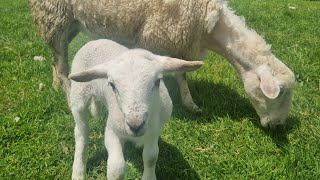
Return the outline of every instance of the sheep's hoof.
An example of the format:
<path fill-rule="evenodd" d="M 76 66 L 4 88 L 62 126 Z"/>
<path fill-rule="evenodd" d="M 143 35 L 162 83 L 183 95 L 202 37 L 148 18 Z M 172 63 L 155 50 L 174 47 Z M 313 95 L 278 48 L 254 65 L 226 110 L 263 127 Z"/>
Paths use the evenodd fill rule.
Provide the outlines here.
<path fill-rule="evenodd" d="M 54 66 L 52 66 L 53 76 L 53 80 L 52 85 L 54 90 L 57 91 L 59 90 L 59 88 L 61 85 L 60 81 L 57 74 Z"/>
<path fill-rule="evenodd" d="M 53 89 L 56 91 L 58 91 L 60 86 L 60 83 L 58 83 L 54 80 L 52 84 Z"/>
<path fill-rule="evenodd" d="M 187 110 L 192 112 L 195 113 L 202 113 L 202 109 L 201 109 L 195 104 L 188 104 L 190 105 L 185 105 L 185 106 Z"/>

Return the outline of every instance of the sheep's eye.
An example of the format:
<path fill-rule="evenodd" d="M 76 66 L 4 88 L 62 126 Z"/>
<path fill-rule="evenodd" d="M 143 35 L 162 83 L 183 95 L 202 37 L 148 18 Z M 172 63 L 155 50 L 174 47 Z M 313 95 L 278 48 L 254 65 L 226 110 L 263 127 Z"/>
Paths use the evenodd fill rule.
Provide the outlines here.
<path fill-rule="evenodd" d="M 119 93 L 118 92 L 114 84 L 110 82 L 109 81 L 109 85 L 113 88 L 112 89 L 115 93 Z"/>
<path fill-rule="evenodd" d="M 157 79 L 155 83 L 155 87 L 159 87 L 160 85 L 161 78 L 160 78 L 158 79 Z"/>

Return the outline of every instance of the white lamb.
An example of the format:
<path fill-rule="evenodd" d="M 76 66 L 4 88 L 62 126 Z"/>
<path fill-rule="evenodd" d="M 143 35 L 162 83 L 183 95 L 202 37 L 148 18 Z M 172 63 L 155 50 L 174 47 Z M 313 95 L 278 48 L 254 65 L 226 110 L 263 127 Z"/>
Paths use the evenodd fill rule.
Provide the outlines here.
<path fill-rule="evenodd" d="M 89 106 L 94 107 L 93 114 L 99 109 L 98 105 L 102 103 L 108 107 L 108 113 L 107 124 L 105 130 L 105 145 L 108 151 L 107 170 L 107 178 L 110 180 L 124 178 L 125 162 L 122 149 L 125 141 L 129 140 L 144 146 L 143 151 L 144 170 L 142 179 L 149 180 L 156 179 L 155 172 L 155 167 L 158 155 L 158 139 L 166 121 L 170 117 L 172 110 L 172 102 L 167 90 L 162 80 L 162 74 L 166 72 L 183 72 L 195 70 L 203 64 L 201 61 L 187 61 L 156 55 L 148 51 L 140 49 L 136 49 L 130 50 L 123 46 L 109 40 L 96 40 L 88 43 L 79 50 L 74 59 L 72 66 L 72 72 L 69 77 L 73 80 L 71 84 L 70 105 L 75 122 L 75 152 L 72 176 L 73 179 L 81 179 L 85 178 L 87 157 L 89 133 L 88 117 L 87 112 Z"/>
<path fill-rule="evenodd" d="M 54 85 L 61 84 L 68 98 L 70 87 L 68 76 L 68 65 L 67 56 L 68 44 L 81 30 L 93 38 L 106 38 L 111 39 L 128 47 L 138 47 L 147 49 L 154 53 L 188 60 L 201 59 L 208 49 L 214 51 L 227 59 L 235 68 L 243 80 L 245 88 L 260 118 L 262 126 L 269 127 L 285 124 L 291 103 L 294 83 L 294 76 L 291 70 L 273 55 L 270 46 L 255 31 L 248 28 L 243 19 L 236 15 L 229 8 L 226 0 L 102 0 L 29 0 L 32 9 L 32 13 L 41 35 L 53 50 L 54 58 Z M 176 75 L 180 91 L 182 103 L 186 108 L 192 111 L 200 111 L 199 107 L 195 104 L 191 96 L 184 73 L 177 73 Z"/>

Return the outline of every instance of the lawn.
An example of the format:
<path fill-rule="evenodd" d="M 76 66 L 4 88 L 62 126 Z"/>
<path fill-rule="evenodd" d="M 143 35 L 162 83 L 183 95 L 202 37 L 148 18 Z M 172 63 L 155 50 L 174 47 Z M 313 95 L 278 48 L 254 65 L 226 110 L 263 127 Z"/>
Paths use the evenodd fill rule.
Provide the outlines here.
<path fill-rule="evenodd" d="M 262 35 L 272 46 L 274 54 L 293 70 L 296 76 L 296 83 L 293 104 L 289 116 L 289 126 L 285 131 L 275 132 L 265 130 L 259 125 L 258 118 L 244 91 L 243 85 L 232 67 L 222 58 L 212 53 L 208 54 L 203 67 L 197 71 L 189 74 L 189 84 L 193 97 L 203 110 L 202 114 L 191 114 L 182 107 L 175 80 L 170 76 L 165 79 L 174 103 L 174 109 L 172 117 L 167 125 L 159 143 L 160 151 L 156 172 L 159 179 L 320 179 L 320 8 L 320 1 L 294 0 L 240 0 L 230 0 L 230 6 L 240 15 L 244 16 L 248 25 Z M 74 148 L 73 129 L 74 123 L 62 91 L 54 91 L 52 85 L 51 52 L 38 35 L 30 14 L 30 8 L 25 0 L 0 0 L 0 179 L 70 179 Z M 88 179 L 105 179 L 107 154 L 103 144 L 103 130 L 105 122 L 102 118 L 90 120 L 91 128 L 88 170 Z M 127 164 L 126 179 L 137 179 L 141 178 L 143 168 L 140 150 L 128 143 L 125 153 Z M 81 34 L 72 42 L 69 57 L 73 57 L 75 52 L 89 39 Z M 34 60 L 34 56 L 42 56 L 43 60 Z"/>

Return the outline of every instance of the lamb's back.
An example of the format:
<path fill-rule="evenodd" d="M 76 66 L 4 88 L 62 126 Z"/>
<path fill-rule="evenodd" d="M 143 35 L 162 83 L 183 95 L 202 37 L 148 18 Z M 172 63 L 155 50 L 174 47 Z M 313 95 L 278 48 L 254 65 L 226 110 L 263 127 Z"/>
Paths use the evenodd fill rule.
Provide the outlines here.
<path fill-rule="evenodd" d="M 100 64 L 107 62 L 116 58 L 123 53 L 129 50 L 125 47 L 113 41 L 105 39 L 101 39 L 99 40 L 91 41 L 84 45 L 77 53 L 73 61 L 71 69 L 71 73 L 73 73 L 85 70 L 94 66 Z"/>

